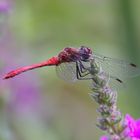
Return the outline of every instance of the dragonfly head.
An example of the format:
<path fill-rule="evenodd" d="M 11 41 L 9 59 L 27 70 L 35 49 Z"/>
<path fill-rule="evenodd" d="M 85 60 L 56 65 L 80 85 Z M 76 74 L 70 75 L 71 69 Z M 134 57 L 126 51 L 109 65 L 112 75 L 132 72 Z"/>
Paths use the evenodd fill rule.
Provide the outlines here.
<path fill-rule="evenodd" d="M 86 61 L 87 61 L 92 54 L 92 50 L 90 48 L 83 46 L 82 45 L 79 49 L 79 53 L 81 57 L 81 60 Z"/>

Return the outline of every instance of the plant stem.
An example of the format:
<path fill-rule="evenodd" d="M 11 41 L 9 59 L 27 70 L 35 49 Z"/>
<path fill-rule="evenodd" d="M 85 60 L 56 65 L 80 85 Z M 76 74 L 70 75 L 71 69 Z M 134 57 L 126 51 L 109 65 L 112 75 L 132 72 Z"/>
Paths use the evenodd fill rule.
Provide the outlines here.
<path fill-rule="evenodd" d="M 90 69 L 88 69 L 92 77 L 92 88 L 91 86 L 93 93 L 89 95 L 99 104 L 97 111 L 98 113 L 99 111 L 100 117 L 98 120 L 97 126 L 102 130 L 108 132 L 109 136 L 110 136 L 111 140 L 123 140 L 123 138 L 121 135 L 121 134 L 124 129 L 123 122 L 123 118 L 120 111 L 118 109 L 116 103 L 117 105 L 117 92 L 110 87 L 109 84 L 109 75 L 106 74 L 102 71 L 101 70 L 100 66 L 93 60 L 91 60 L 90 65 Z M 95 74 L 95 70 L 96 68 L 96 72 Z"/>

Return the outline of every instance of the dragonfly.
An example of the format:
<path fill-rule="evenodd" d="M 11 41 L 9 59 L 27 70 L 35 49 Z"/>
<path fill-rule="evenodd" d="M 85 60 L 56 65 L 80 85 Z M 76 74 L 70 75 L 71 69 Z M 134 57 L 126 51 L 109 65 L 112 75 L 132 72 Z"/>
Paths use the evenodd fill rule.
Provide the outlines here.
<path fill-rule="evenodd" d="M 90 62 L 93 61 L 93 63 L 97 63 L 102 70 L 106 75 L 109 75 L 111 83 L 113 83 L 115 87 L 116 86 L 123 85 L 126 78 L 129 78 L 134 77 L 140 75 L 140 68 L 138 68 L 136 64 L 114 58 L 107 57 L 99 54 L 94 53 L 91 48 L 84 46 L 82 46 L 78 48 L 68 47 L 63 49 L 58 55 L 51 58 L 43 62 L 36 64 L 15 69 L 16 70 L 11 71 L 5 75 L 3 79 L 7 79 L 12 78 L 24 72 L 38 68 L 44 67 L 47 66 L 56 66 L 56 72 L 59 77 L 64 80 L 70 82 L 74 82 L 78 80 L 87 80 L 94 79 L 92 78 L 90 69 L 91 67 Z M 94 73 L 95 72 L 96 74 L 96 69 L 92 72 Z"/>

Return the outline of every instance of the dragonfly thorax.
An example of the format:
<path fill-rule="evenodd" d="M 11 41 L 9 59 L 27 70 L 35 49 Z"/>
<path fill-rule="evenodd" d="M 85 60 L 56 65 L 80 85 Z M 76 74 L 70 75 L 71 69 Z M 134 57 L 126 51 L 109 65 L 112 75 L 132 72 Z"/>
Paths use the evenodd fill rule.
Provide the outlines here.
<path fill-rule="evenodd" d="M 72 48 L 68 47 L 66 48 L 62 51 L 60 52 L 58 56 L 59 60 L 61 63 L 64 62 L 73 62 L 79 60 L 80 56 L 79 57 L 78 50 L 76 48 Z"/>

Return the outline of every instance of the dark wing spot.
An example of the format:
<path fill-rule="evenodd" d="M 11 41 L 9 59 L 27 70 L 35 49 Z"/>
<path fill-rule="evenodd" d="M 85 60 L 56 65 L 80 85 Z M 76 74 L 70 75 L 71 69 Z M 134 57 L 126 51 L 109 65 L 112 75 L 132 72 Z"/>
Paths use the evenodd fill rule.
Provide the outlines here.
<path fill-rule="evenodd" d="M 123 83 L 123 81 L 117 78 L 116 80 L 121 83 Z"/>
<path fill-rule="evenodd" d="M 137 67 L 138 66 L 132 63 L 129 64 L 133 67 Z"/>

